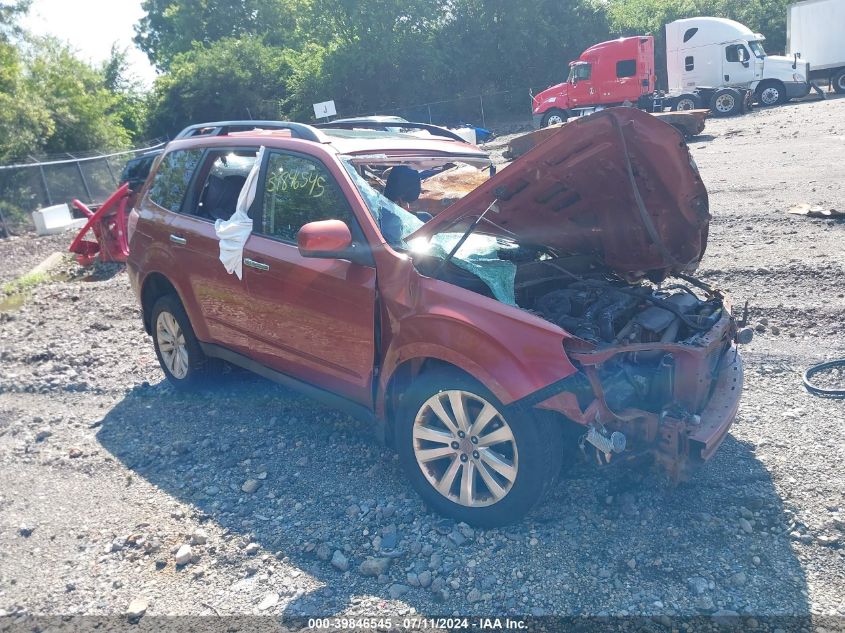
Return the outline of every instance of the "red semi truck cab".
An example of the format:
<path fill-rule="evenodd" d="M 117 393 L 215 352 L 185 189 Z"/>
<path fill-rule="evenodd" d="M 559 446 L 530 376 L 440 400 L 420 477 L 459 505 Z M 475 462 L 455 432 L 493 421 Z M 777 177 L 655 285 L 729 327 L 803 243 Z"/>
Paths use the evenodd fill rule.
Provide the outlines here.
<path fill-rule="evenodd" d="M 652 94 L 656 87 L 654 63 L 654 38 L 650 36 L 634 36 L 603 42 L 586 49 L 576 61 L 569 62 L 570 69 L 567 81 L 550 87 L 533 97 L 533 111 L 535 128 L 565 121 L 574 109 L 622 104 L 626 101 L 636 104 L 642 96 Z"/>

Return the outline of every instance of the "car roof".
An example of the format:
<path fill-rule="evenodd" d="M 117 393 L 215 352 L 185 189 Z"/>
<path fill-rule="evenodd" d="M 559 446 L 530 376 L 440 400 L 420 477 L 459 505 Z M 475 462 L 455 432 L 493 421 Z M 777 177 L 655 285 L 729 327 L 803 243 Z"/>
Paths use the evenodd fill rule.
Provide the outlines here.
<path fill-rule="evenodd" d="M 489 155 L 476 146 L 461 140 L 432 135 L 425 130 L 410 133 L 393 130 L 315 128 L 305 124 L 284 122 L 236 121 L 197 124 L 183 130 L 171 144 L 182 148 L 224 146 L 230 147 L 244 141 L 250 141 L 260 144 L 291 148 L 316 145 L 332 149 L 339 154 L 352 156 L 373 154 L 414 155 L 422 153 L 426 155 L 481 160 L 489 159 Z M 254 129 L 243 129 L 252 125 Z"/>

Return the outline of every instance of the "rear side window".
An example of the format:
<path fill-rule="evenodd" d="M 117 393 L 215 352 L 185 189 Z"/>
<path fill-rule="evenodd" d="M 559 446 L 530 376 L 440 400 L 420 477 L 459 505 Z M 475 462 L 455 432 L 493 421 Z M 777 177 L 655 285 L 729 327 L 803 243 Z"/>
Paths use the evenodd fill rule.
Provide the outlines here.
<path fill-rule="evenodd" d="M 697 32 L 699 28 L 696 27 L 688 29 L 684 34 L 683 39 L 684 43 L 688 42 Z"/>
<path fill-rule="evenodd" d="M 267 167 L 261 233 L 286 241 L 295 241 L 299 229 L 309 222 L 333 219 L 344 221 L 354 231 L 355 220 L 349 204 L 334 178 L 322 163 L 301 156 L 272 152 L 269 157 Z"/>
<path fill-rule="evenodd" d="M 685 57 L 685 69 L 686 71 L 690 71 L 694 70 L 694 60 L 693 56 L 689 56 Z"/>
<path fill-rule="evenodd" d="M 621 60 L 616 63 L 616 74 L 618 78 L 631 77 L 636 75 L 636 59 L 630 59 L 628 60 Z"/>
<path fill-rule="evenodd" d="M 177 150 L 167 154 L 163 159 L 155 175 L 149 194 L 150 199 L 160 206 L 175 212 L 180 210 L 192 176 L 202 157 L 202 150 Z"/>

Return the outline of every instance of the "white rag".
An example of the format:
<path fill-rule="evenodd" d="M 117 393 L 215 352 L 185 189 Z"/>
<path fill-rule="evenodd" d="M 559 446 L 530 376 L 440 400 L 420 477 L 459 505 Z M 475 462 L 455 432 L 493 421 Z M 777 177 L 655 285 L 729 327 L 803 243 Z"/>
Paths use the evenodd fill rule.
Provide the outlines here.
<path fill-rule="evenodd" d="M 248 210 L 255 198 L 259 174 L 265 149 L 263 145 L 259 150 L 254 164 L 248 175 L 239 195 L 235 211 L 229 220 L 216 220 L 215 225 L 215 230 L 220 246 L 220 254 L 219 258 L 228 273 L 237 275 L 238 279 L 242 279 L 242 271 L 243 251 L 245 244 L 253 229 L 253 221 L 248 216 Z"/>

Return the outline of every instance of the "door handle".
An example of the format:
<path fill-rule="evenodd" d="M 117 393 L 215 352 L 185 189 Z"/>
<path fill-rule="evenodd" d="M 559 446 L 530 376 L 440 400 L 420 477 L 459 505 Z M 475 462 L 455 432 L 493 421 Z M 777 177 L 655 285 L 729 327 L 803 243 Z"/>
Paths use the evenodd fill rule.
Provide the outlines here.
<path fill-rule="evenodd" d="M 258 270 L 265 271 L 270 270 L 270 266 L 267 264 L 253 260 L 248 258 L 244 258 L 243 263 L 247 266 Z"/>
<path fill-rule="evenodd" d="M 184 238 L 180 236 L 172 234 L 170 234 L 169 238 L 171 242 L 172 242 L 179 245 L 186 245 L 188 241 Z"/>

